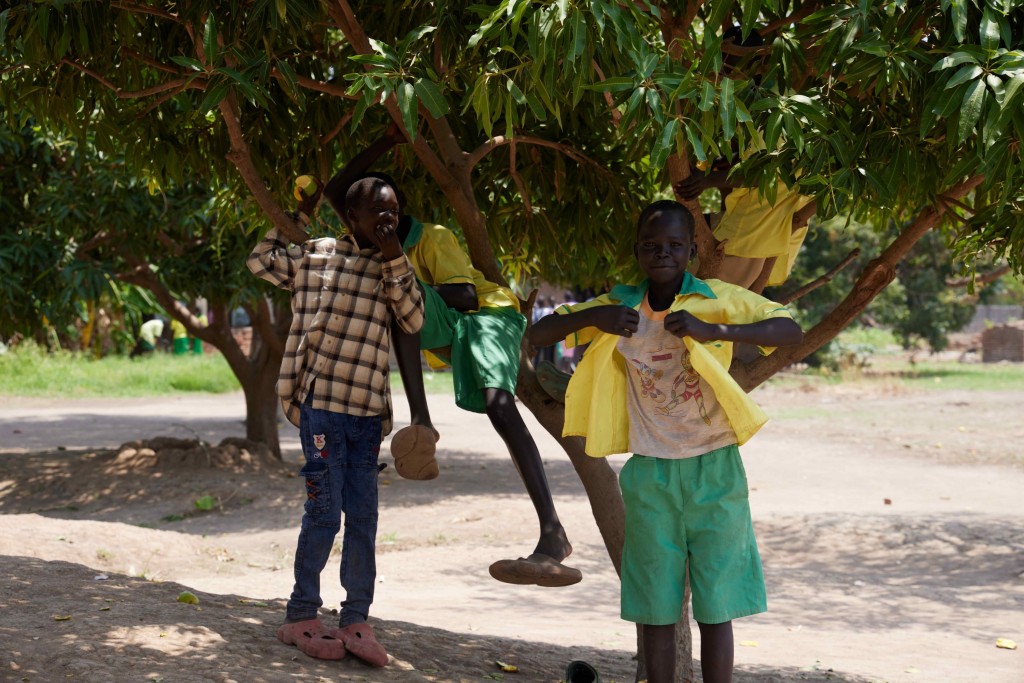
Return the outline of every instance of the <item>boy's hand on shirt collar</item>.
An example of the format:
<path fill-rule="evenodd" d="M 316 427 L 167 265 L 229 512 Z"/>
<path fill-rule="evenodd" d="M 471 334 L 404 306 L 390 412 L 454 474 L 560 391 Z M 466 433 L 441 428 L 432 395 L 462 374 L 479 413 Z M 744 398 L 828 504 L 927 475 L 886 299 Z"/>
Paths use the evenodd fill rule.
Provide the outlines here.
<path fill-rule="evenodd" d="M 630 337 L 638 330 L 639 320 L 639 312 L 632 308 L 622 305 L 599 306 L 592 309 L 592 324 L 599 329 L 604 332 L 621 336 Z"/>
<path fill-rule="evenodd" d="M 718 326 L 702 321 L 687 311 L 677 311 L 668 315 L 664 320 L 665 330 L 679 338 L 690 337 L 699 342 L 707 342 L 717 338 Z"/>

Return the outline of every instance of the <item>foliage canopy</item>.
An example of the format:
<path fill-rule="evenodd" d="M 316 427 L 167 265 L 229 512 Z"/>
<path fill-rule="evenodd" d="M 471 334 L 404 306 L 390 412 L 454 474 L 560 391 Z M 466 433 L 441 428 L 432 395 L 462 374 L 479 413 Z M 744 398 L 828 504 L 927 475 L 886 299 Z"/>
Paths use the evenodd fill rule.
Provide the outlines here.
<path fill-rule="evenodd" d="M 877 225 L 910 220 L 923 206 L 938 205 L 965 258 L 993 249 L 1020 270 L 1024 243 L 1024 2 L 1020 0 L 863 1 L 753 0 L 686 4 L 504 0 L 491 8 L 464 1 L 355 3 L 289 2 L 98 3 L 55 1 L 14 3 L 0 15 L 3 61 L 2 94 L 7 111 L 26 110 L 81 137 L 88 131 L 103 154 L 122 153 L 131 168 L 163 185 L 200 175 L 233 188 L 232 196 L 258 214 L 239 182 L 240 159 L 275 197 L 287 197 L 291 178 L 312 169 L 324 176 L 398 118 L 415 142 L 388 162 L 421 217 L 462 224 L 474 255 L 490 253 L 478 247 L 471 213 L 482 212 L 494 251 L 514 275 L 536 267 L 547 278 L 597 285 L 629 260 L 628 227 L 639 206 L 669 189 L 664 166 L 678 153 L 686 163 L 722 154 L 733 144 L 754 150 L 738 170 L 771 196 L 778 178 L 816 197 L 820 217 L 843 213 Z M 762 48 L 723 43 L 721 27 L 732 23 L 765 37 Z M 966 199 L 946 195 L 950 187 L 982 175 L 985 181 Z M 468 178 L 473 196 L 460 208 L 455 183 Z M 284 219 L 257 196 L 262 212 L 276 222 Z"/>

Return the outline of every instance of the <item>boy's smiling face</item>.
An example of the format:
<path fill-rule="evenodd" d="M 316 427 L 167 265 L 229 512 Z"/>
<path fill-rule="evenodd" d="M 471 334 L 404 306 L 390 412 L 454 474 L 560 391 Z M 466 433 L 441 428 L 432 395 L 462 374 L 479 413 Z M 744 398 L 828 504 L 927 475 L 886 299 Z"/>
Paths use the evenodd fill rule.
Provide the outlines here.
<path fill-rule="evenodd" d="M 644 223 L 639 226 L 634 252 L 640 267 L 651 283 L 681 283 L 686 271 L 687 266 L 695 251 L 692 226 L 679 211 L 656 211 L 650 215 Z"/>
<path fill-rule="evenodd" d="M 382 227 L 388 227 L 393 231 L 397 227 L 399 219 L 399 203 L 394 191 L 390 186 L 382 183 L 376 190 L 354 205 L 349 206 L 347 213 L 348 223 L 358 243 L 364 247 L 373 245 L 378 246 L 380 239 L 376 232 Z"/>

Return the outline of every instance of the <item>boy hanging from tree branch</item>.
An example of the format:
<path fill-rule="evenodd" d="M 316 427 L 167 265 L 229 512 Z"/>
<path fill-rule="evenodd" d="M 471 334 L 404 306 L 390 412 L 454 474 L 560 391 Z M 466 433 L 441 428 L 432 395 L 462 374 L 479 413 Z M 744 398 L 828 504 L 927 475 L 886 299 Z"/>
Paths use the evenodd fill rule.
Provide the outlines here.
<path fill-rule="evenodd" d="M 402 210 L 397 232 L 419 280 L 425 304 L 425 322 L 418 334 L 392 328 L 399 369 L 410 405 L 411 425 L 398 431 L 390 444 L 398 473 L 409 478 L 430 479 L 439 473 L 434 456 L 438 434 L 432 424 L 423 384 L 419 352 L 427 349 L 452 366 L 457 406 L 472 412 L 485 413 L 506 445 L 536 510 L 540 528 L 539 541 L 527 557 L 499 560 L 488 567 L 492 577 L 505 583 L 554 587 L 573 585 L 582 579 L 581 571 L 561 563 L 573 550 L 557 514 L 538 449 L 519 412 L 514 398 L 520 362 L 520 347 L 526 324 L 516 296 L 507 288 L 487 280 L 474 266 L 448 227 L 425 224 L 405 213 L 405 197 L 393 179 L 384 174 L 367 172 L 374 162 L 394 147 L 407 141 L 394 123 L 385 135 L 353 158 L 323 187 L 323 195 L 340 217 L 346 215 L 345 197 L 348 186 L 362 177 L 382 178 L 396 190 Z M 306 202 L 307 214 L 315 205 L 315 198 Z"/>

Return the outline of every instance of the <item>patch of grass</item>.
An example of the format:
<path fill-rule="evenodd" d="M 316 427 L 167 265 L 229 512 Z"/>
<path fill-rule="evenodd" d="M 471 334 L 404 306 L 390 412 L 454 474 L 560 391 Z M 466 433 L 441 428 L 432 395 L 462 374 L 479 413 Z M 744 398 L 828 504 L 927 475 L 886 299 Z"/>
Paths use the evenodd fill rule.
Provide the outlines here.
<path fill-rule="evenodd" d="M 423 375 L 425 394 L 454 395 L 454 389 L 452 379 L 452 375 L 451 371 L 439 372 L 428 370 L 424 370 Z M 399 372 L 393 370 L 390 375 L 390 381 L 391 389 L 394 394 L 404 394 L 404 387 Z"/>
<path fill-rule="evenodd" d="M 896 375 L 902 384 L 912 388 L 925 389 L 982 391 L 1008 391 L 1024 389 L 1024 364 L 995 363 L 991 364 L 976 363 L 936 362 L 920 362 L 912 365 L 908 362 L 889 368 L 890 372 Z"/>
<path fill-rule="evenodd" d="M 888 329 L 863 327 L 852 327 L 844 330 L 837 335 L 836 340 L 845 346 L 869 346 L 874 348 L 877 353 L 883 353 L 889 350 L 896 351 L 901 347 L 892 332 Z"/>
<path fill-rule="evenodd" d="M 32 345 L 22 345 L 0 356 L 0 395 L 30 397 L 133 397 L 191 392 L 221 393 L 239 390 L 240 386 L 223 357 L 218 353 L 212 354 L 176 356 L 158 352 L 138 359 L 129 359 L 124 356 L 111 356 L 98 360 L 79 353 L 63 352 L 51 353 Z"/>

